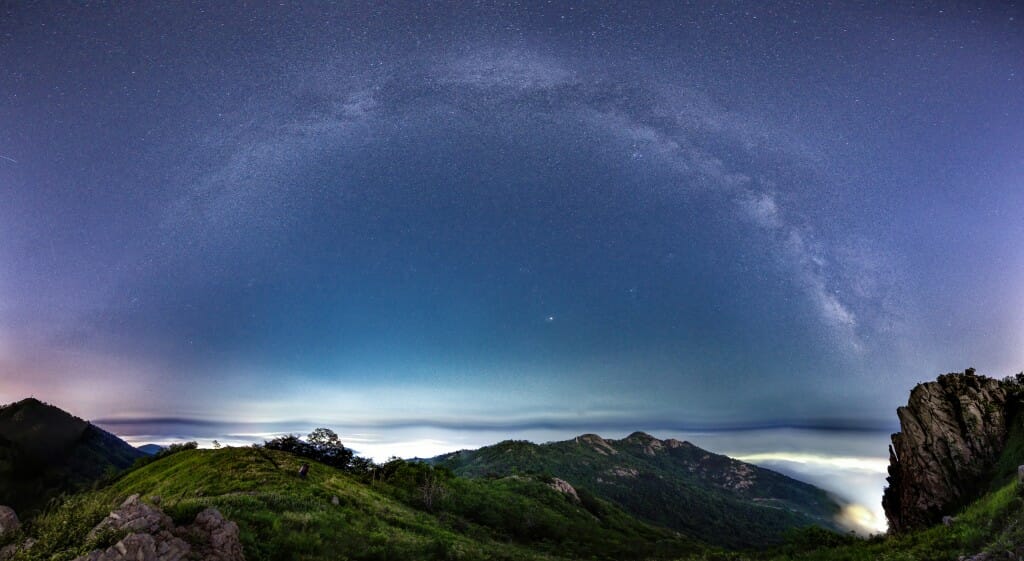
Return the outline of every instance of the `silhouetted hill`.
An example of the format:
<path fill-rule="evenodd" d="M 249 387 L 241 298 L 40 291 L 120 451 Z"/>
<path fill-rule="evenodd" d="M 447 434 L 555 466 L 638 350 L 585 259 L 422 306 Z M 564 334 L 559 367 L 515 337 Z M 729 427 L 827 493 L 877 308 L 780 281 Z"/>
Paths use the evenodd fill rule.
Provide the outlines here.
<path fill-rule="evenodd" d="M 0 408 L 0 504 L 10 505 L 27 514 L 43 506 L 47 500 L 60 493 L 77 489 L 101 478 L 105 475 L 128 467 L 143 454 L 115 436 L 54 406 L 30 398 Z"/>
<path fill-rule="evenodd" d="M 429 460 L 435 464 L 449 468 L 459 475 L 479 478 L 525 473 L 549 474 L 612 502 L 641 519 L 680 531 L 713 544 L 732 547 L 760 546 L 781 542 L 784 533 L 795 528 L 815 525 L 838 529 L 835 519 L 842 507 L 823 490 L 772 471 L 704 450 L 690 443 L 673 439 L 661 440 L 645 433 L 637 432 L 621 440 L 607 440 L 593 434 L 582 435 L 572 440 L 539 445 L 523 441 L 508 441 L 476 450 L 451 453 Z"/>
<path fill-rule="evenodd" d="M 147 444 L 136 447 L 141 453 L 152 456 L 162 451 L 166 448 L 160 445 L 154 444 Z"/>

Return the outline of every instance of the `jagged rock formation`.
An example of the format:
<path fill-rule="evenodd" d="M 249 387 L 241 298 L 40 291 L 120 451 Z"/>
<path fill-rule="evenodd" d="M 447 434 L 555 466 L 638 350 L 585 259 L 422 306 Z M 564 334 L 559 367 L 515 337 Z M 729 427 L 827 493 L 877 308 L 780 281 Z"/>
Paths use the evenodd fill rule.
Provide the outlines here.
<path fill-rule="evenodd" d="M 900 532 L 934 524 L 975 498 L 988 483 L 994 466 L 1006 442 L 1008 425 L 1007 400 L 1010 393 L 1010 383 L 977 375 L 972 368 L 961 374 L 940 375 L 936 381 L 917 385 L 911 392 L 908 404 L 897 410 L 902 432 L 892 435 L 888 484 L 882 503 L 892 532 Z"/>
<path fill-rule="evenodd" d="M 233 522 L 225 520 L 217 509 L 209 508 L 199 513 L 192 525 L 175 527 L 171 519 L 158 508 L 142 502 L 137 495 L 132 495 L 116 510 L 112 512 L 89 533 L 88 540 L 94 540 L 107 534 L 128 534 L 106 550 L 95 550 L 84 556 L 79 557 L 74 561 L 178 561 L 184 559 L 201 559 L 205 561 L 244 561 L 238 526 Z"/>

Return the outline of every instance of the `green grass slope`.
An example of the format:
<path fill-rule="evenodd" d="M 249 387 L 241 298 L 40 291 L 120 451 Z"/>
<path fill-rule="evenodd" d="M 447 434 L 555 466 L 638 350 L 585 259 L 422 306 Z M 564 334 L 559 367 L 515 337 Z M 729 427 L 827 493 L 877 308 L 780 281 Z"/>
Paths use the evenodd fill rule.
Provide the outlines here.
<path fill-rule="evenodd" d="M 864 540 L 853 538 L 844 538 L 847 543 L 832 547 L 821 547 L 821 542 L 814 539 L 795 540 L 792 544 L 769 554 L 751 557 L 736 554 L 727 558 L 739 561 L 878 561 L 954 561 L 963 557 L 985 552 L 992 556 L 988 560 L 1018 559 L 1024 548 L 1024 490 L 1014 482 L 986 495 L 960 512 L 951 526 L 940 525 L 916 532 Z"/>
<path fill-rule="evenodd" d="M 573 440 L 539 445 L 523 441 L 507 441 L 477 450 L 456 452 L 431 459 L 432 463 L 449 468 L 459 475 L 482 478 L 520 473 L 550 474 L 616 504 L 629 513 L 654 524 L 671 528 L 716 545 L 733 548 L 758 547 L 782 542 L 788 530 L 814 525 L 837 529 L 834 521 L 840 506 L 822 490 L 772 471 L 706 451 L 689 443 L 670 440 L 661 441 L 643 433 L 635 433 L 622 440 L 606 440 L 594 435 L 583 435 Z"/>
<path fill-rule="evenodd" d="M 85 533 L 125 497 L 138 492 L 145 498 L 160 495 L 163 508 L 179 523 L 188 522 L 202 509 L 212 505 L 239 525 L 247 560 L 448 559 L 532 560 L 577 558 L 594 559 L 627 559 L 682 558 L 704 548 L 669 531 L 639 522 L 608 503 L 584 494 L 578 502 L 533 478 L 509 478 L 493 481 L 471 481 L 428 466 L 393 461 L 366 482 L 328 466 L 313 463 L 307 480 L 294 475 L 303 459 L 290 454 L 257 448 L 231 448 L 219 450 L 194 450 L 177 453 L 130 472 L 106 488 L 82 494 L 34 521 L 26 532 L 40 542 L 18 559 L 70 559 L 96 545 L 84 543 Z"/>

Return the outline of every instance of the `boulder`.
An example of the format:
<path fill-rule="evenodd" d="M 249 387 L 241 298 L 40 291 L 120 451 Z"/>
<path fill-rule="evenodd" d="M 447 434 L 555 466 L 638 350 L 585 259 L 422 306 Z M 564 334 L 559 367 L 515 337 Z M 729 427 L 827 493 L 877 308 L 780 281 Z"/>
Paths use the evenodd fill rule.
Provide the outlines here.
<path fill-rule="evenodd" d="M 94 539 L 103 533 L 112 532 L 122 532 L 145 533 L 154 534 L 164 530 L 169 530 L 173 528 L 173 523 L 170 517 L 165 514 L 158 508 L 147 504 L 141 501 L 137 493 L 128 497 L 119 508 L 112 512 L 89 532 L 88 539 Z"/>
<path fill-rule="evenodd" d="M 17 531 L 20 527 L 20 522 L 15 511 L 10 507 L 0 505 L 0 537 L 12 532 Z"/>
<path fill-rule="evenodd" d="M 244 561 L 238 526 L 233 522 L 227 520 L 215 508 L 208 508 L 198 514 L 191 525 L 175 527 L 171 519 L 158 508 L 140 502 L 138 495 L 133 495 L 89 532 L 89 538 L 93 539 L 110 532 L 129 532 L 127 536 L 106 550 L 95 550 L 84 556 L 79 557 L 74 561 L 180 561 L 186 559 L 200 559 L 204 561 Z"/>
<path fill-rule="evenodd" d="M 237 524 L 224 518 L 216 508 L 208 508 L 196 516 L 195 522 L 180 533 L 192 537 L 200 558 L 206 561 L 244 561 L 244 557 Z"/>
<path fill-rule="evenodd" d="M 181 539 L 168 535 L 165 531 L 163 536 L 156 536 L 144 533 L 136 533 L 130 534 L 106 550 L 96 550 L 84 556 L 78 558 L 74 561 L 180 561 L 186 557 L 190 551 L 190 546 Z"/>

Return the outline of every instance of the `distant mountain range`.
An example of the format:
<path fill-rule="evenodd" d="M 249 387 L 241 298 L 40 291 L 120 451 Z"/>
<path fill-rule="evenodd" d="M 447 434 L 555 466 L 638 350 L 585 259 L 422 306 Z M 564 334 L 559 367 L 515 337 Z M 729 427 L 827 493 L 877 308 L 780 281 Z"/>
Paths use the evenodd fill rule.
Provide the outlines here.
<path fill-rule="evenodd" d="M 712 544 L 728 547 L 751 547 L 780 542 L 786 530 L 813 525 L 840 530 L 835 521 L 842 506 L 823 490 L 773 471 L 704 450 L 690 443 L 673 439 L 661 440 L 640 431 L 620 440 L 608 440 L 594 434 L 584 434 L 572 440 L 537 445 L 524 441 L 507 441 L 476 450 L 465 450 L 436 457 L 427 462 L 450 469 L 457 475 L 476 478 L 501 477 L 518 474 L 539 474 L 557 477 L 613 503 L 640 519 L 681 532 Z"/>
<path fill-rule="evenodd" d="M 35 399 L 29 398 L 0 408 L 0 504 L 10 505 L 19 511 L 28 514 L 43 507 L 49 499 L 67 491 L 73 491 L 105 476 L 126 468 L 144 454 L 115 436 L 58 408 Z"/>

